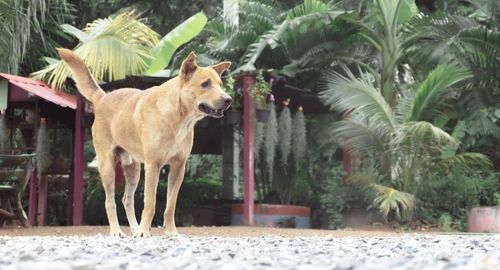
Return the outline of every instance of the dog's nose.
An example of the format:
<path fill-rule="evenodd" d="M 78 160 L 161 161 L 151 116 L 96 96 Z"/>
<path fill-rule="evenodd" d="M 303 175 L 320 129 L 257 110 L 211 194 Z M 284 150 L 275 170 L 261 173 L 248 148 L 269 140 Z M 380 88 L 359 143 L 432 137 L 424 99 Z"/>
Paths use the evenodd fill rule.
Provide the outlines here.
<path fill-rule="evenodd" d="M 232 98 L 231 97 L 227 97 L 223 99 L 224 104 L 227 108 L 228 107 L 230 106 L 232 102 Z"/>

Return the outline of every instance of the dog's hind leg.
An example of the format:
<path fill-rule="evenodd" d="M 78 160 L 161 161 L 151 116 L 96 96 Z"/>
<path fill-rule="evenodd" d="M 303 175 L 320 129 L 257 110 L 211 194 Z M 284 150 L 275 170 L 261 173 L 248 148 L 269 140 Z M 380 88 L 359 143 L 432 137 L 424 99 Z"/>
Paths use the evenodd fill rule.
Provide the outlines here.
<path fill-rule="evenodd" d="M 136 232 L 138 228 L 138 224 L 135 213 L 134 196 L 140 177 L 140 162 L 134 161 L 128 164 L 124 163 L 122 159 L 122 167 L 124 174 L 126 182 L 124 194 L 122 201 L 124 206 L 131 231 L 132 235 Z"/>
<path fill-rule="evenodd" d="M 95 147 L 98 161 L 99 161 L 99 172 L 104 189 L 106 197 L 105 202 L 105 206 L 108 219 L 110 226 L 110 236 L 119 236 L 124 237 L 125 235 L 121 230 L 118 222 L 116 210 L 115 195 L 115 158 L 113 150 L 102 149 L 99 145 L 96 145 L 94 140 Z"/>
<path fill-rule="evenodd" d="M 168 177 L 168 183 L 167 200 L 166 209 L 164 213 L 164 219 L 165 235 L 170 236 L 178 236 L 175 224 L 175 211 L 178 194 L 181 185 L 183 181 L 185 171 L 186 159 L 177 159 L 171 162 L 170 167 L 170 171 Z"/>

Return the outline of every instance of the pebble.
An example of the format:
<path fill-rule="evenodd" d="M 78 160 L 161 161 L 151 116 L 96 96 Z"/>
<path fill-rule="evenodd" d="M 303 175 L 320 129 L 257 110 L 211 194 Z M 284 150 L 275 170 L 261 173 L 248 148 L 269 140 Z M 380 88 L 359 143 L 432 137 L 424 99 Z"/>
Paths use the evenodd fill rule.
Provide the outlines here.
<path fill-rule="evenodd" d="M 91 236 L 54 236 L 12 237 L 0 236 L 0 269 L 69 269 L 76 270 L 99 269 L 188 269 L 192 270 L 207 269 L 294 269 L 298 270 L 321 269 L 446 269 L 493 269 L 500 264 L 500 234 L 431 234 L 403 234 L 398 237 L 303 237 L 289 238 L 274 236 L 249 237 L 184 236 L 180 239 L 157 237 L 144 239 L 109 237 L 101 235 Z"/>

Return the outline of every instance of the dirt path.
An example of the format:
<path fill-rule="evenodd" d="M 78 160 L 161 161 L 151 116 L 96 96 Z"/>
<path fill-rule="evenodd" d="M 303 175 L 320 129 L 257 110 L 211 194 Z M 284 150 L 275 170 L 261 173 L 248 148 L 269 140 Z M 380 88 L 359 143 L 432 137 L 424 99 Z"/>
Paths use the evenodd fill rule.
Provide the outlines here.
<path fill-rule="evenodd" d="M 394 236 L 400 236 L 403 234 L 395 231 L 371 230 L 328 230 L 306 229 L 291 229 L 275 228 L 255 227 L 232 226 L 228 227 L 185 227 L 177 228 L 180 234 L 196 236 L 220 236 L 235 237 L 258 236 L 272 236 L 295 237 L 305 236 L 338 237 L 356 236 L 357 237 L 365 236 L 369 237 Z M 100 234 L 104 235 L 108 234 L 108 226 L 69 226 L 67 227 L 33 227 L 29 228 L 15 227 L 0 227 L 0 236 L 64 236 L 81 235 L 88 236 Z M 157 236 L 162 235 L 162 228 L 152 228 L 152 235 Z M 129 233 L 128 227 L 122 227 L 125 233 Z"/>

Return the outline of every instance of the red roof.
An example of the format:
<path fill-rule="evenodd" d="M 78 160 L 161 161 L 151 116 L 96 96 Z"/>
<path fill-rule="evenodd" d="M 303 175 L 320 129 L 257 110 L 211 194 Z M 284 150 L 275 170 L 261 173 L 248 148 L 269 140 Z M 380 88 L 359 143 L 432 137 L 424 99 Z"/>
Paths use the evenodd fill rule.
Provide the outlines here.
<path fill-rule="evenodd" d="M 9 74 L 0 73 L 0 77 L 2 77 L 9 81 L 9 83 L 13 84 L 26 91 L 32 94 L 63 107 L 68 107 L 74 109 L 77 107 L 76 96 L 67 93 L 62 91 L 56 91 L 52 89 L 49 85 L 44 82 L 24 77 L 17 76 Z"/>

